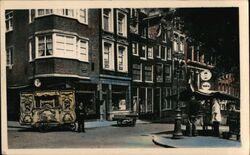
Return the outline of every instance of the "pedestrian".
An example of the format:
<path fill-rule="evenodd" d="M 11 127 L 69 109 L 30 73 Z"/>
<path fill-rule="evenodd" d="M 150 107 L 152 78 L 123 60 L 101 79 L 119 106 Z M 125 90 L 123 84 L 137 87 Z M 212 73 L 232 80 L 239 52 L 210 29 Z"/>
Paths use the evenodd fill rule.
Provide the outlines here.
<path fill-rule="evenodd" d="M 213 135 L 217 137 L 218 137 L 220 136 L 219 127 L 221 121 L 221 117 L 220 106 L 218 101 L 215 97 L 213 100 L 212 113 L 213 130 Z"/>
<path fill-rule="evenodd" d="M 187 126 L 186 130 L 187 128 L 186 134 L 187 132 L 188 136 L 197 136 L 196 123 L 195 125 L 196 119 L 200 109 L 200 106 L 199 102 L 196 101 L 195 96 L 192 96 L 190 100 L 187 104 L 187 109 L 188 119 Z"/>
<path fill-rule="evenodd" d="M 80 102 L 76 109 L 77 120 L 78 126 L 78 130 L 76 130 L 80 133 L 81 132 L 85 132 L 85 126 L 84 128 L 85 122 L 84 123 L 85 117 L 85 108 L 83 102 Z"/>

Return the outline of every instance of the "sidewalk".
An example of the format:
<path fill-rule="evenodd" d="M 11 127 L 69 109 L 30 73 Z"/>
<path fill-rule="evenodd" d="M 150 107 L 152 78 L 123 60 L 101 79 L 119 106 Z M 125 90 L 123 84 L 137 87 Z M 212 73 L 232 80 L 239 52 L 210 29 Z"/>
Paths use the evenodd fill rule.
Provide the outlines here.
<path fill-rule="evenodd" d="M 85 127 L 86 129 L 91 128 L 107 127 L 109 126 L 116 125 L 117 123 L 116 121 L 112 121 L 102 120 L 104 121 L 98 120 L 95 120 L 91 121 L 85 121 Z M 21 126 L 18 121 L 8 121 L 7 126 L 8 124 L 7 128 L 8 126 L 8 130 L 17 130 L 21 128 L 23 129 L 26 128 L 30 128 L 30 126 Z M 144 124 L 151 123 L 146 121 L 141 120 L 137 120 L 136 123 L 137 124 Z"/>
<path fill-rule="evenodd" d="M 172 139 L 172 133 L 168 133 L 170 132 L 166 133 L 160 133 L 153 135 L 153 142 L 158 145 L 165 147 L 178 148 L 210 148 L 229 147 L 240 147 L 241 145 L 241 143 L 240 142 L 235 140 L 225 139 L 219 137 L 207 136 L 197 136 L 193 137 L 183 136 L 183 138 L 181 139 Z M 228 126 L 220 126 L 220 131 L 221 133 L 226 132 L 230 131 L 229 130 Z M 196 128 L 201 131 L 202 129 L 201 125 Z M 182 131 L 186 130 L 185 129 L 185 127 L 183 124 L 182 126 Z M 211 126 L 207 129 L 211 130 Z"/>

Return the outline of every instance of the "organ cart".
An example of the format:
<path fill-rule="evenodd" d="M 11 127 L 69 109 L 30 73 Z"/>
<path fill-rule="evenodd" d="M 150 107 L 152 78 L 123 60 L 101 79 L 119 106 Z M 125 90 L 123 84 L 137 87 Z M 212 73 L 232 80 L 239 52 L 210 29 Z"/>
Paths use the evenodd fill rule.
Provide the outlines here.
<path fill-rule="evenodd" d="M 40 131 L 45 131 L 49 129 L 50 127 L 55 126 L 61 126 L 69 128 L 74 131 L 76 126 L 75 123 L 76 118 L 75 109 L 75 94 L 74 90 L 50 90 L 48 91 L 23 92 L 21 92 L 20 97 L 20 119 L 19 121 L 21 125 L 26 125 L 40 129 Z"/>

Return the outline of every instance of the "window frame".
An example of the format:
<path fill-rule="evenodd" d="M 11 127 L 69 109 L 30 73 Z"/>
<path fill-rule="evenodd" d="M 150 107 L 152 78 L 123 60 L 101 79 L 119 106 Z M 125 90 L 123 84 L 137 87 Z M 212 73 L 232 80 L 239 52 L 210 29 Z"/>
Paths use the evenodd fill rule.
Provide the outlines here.
<path fill-rule="evenodd" d="M 170 83 L 172 79 L 172 74 L 171 65 L 170 64 L 166 64 L 164 67 L 164 79 L 165 83 Z M 169 69 L 169 77 L 168 75 L 169 79 L 167 82 L 167 78 L 165 77 L 167 77 L 166 72 L 166 68 L 170 68 Z M 167 67 L 167 66 L 168 66 L 169 67 Z"/>
<path fill-rule="evenodd" d="M 162 109 L 163 111 L 166 110 L 172 110 L 173 108 L 172 100 L 170 99 L 164 99 L 163 105 L 164 104 Z M 172 93 L 171 87 L 166 87 L 164 88 L 165 90 L 165 94 L 163 95 L 167 96 L 168 95 L 168 96 L 173 94 Z M 171 94 L 168 94 L 168 89 L 169 90 L 170 90 L 169 93 Z"/>
<path fill-rule="evenodd" d="M 102 30 L 104 31 L 113 33 L 114 31 L 114 27 L 113 14 L 114 10 L 111 8 L 103 8 L 102 11 Z M 109 9 L 110 11 L 109 18 L 108 22 L 109 20 L 109 30 L 105 30 L 104 21 L 104 17 L 105 13 L 104 15 L 104 9 Z"/>
<path fill-rule="evenodd" d="M 102 67 L 103 65 L 102 69 L 107 70 L 114 71 L 115 69 L 114 61 L 110 61 L 112 60 L 114 60 L 114 42 L 104 39 L 102 41 Z M 109 66 L 111 67 L 107 68 L 105 67 L 104 56 L 105 53 L 104 48 L 105 43 L 107 43 L 111 45 L 111 49 L 110 53 L 111 51 L 109 58 L 110 59 L 109 62 Z"/>
<path fill-rule="evenodd" d="M 9 32 L 14 30 L 14 11 L 10 11 L 6 13 L 5 14 L 5 27 L 6 31 L 4 32 Z M 7 18 L 6 16 L 10 14 L 11 14 L 13 15 Z M 7 27 L 7 22 L 8 24 L 8 30 Z"/>
<path fill-rule="evenodd" d="M 154 50 L 153 46 L 149 46 L 148 45 L 147 50 L 148 59 L 154 59 Z M 153 56 L 149 56 L 149 52 L 151 49 L 152 55 Z M 149 49 L 150 49 L 150 50 L 149 51 Z"/>
<path fill-rule="evenodd" d="M 85 13 L 86 17 L 85 22 L 80 19 L 80 10 L 84 10 L 82 9 L 29 9 L 29 23 L 33 23 L 36 18 L 52 15 L 55 15 L 69 18 L 78 20 L 79 22 L 83 24 L 88 25 L 88 9 L 86 8 L 84 8 L 86 12 Z M 70 10 L 73 11 L 71 16 L 69 15 L 65 15 L 65 12 Z M 40 10 L 44 10 L 44 14 L 43 15 L 39 15 L 38 12 Z M 35 12 L 34 17 L 32 17 L 32 10 L 36 11 Z M 51 10 L 51 12 L 50 13 L 46 13 L 47 10 Z"/>
<path fill-rule="evenodd" d="M 7 47 L 6 48 L 6 67 L 9 67 L 9 69 L 12 69 L 12 66 L 14 66 L 14 46 L 12 45 Z M 10 58 L 10 62 L 12 63 L 8 63 L 9 58 Z M 10 49 L 12 49 L 11 51 L 10 53 Z"/>
<path fill-rule="evenodd" d="M 127 73 L 128 71 L 128 57 L 127 46 L 126 45 L 118 44 L 117 45 L 117 71 L 122 72 L 123 72 Z M 119 47 L 122 47 L 124 49 L 123 53 L 124 51 L 123 58 L 123 70 L 120 70 L 119 67 L 119 51 L 120 53 Z"/>
<path fill-rule="evenodd" d="M 132 74 L 133 81 L 138 82 L 142 82 L 142 63 L 138 64 L 134 64 L 136 63 L 132 64 Z M 140 71 L 139 78 L 141 79 L 137 80 L 139 79 L 135 79 L 133 78 L 134 74 L 133 75 L 134 66 L 133 65 L 138 65 L 140 67 L 139 70 Z M 137 69 L 137 68 L 136 67 L 136 69 Z"/>
<path fill-rule="evenodd" d="M 154 79 L 153 81 L 153 74 L 154 76 L 153 69 L 153 65 L 145 65 L 144 68 L 145 82 L 149 83 L 153 83 Z M 151 81 L 147 80 L 147 79 L 146 76 L 147 78 L 146 72 L 149 70 L 146 70 L 146 67 L 150 67 L 151 69 Z"/>
<path fill-rule="evenodd" d="M 33 60 L 29 59 L 31 61 L 38 59 L 55 58 L 70 59 L 74 59 L 83 62 L 89 62 L 89 42 L 88 38 L 84 38 L 73 34 L 57 32 L 53 32 L 49 33 L 42 33 L 35 36 L 35 43 L 32 45 L 35 45 L 35 52 L 35 56 Z M 47 36 L 51 36 L 52 44 L 52 53 L 51 55 L 39 56 L 39 42 L 38 38 L 41 37 L 45 38 L 44 37 Z M 86 42 L 86 57 L 87 58 L 83 59 L 79 57 L 80 53 L 80 43 L 81 41 Z M 73 50 L 67 50 L 67 38 L 72 38 L 71 43 L 70 41 L 71 47 L 69 48 Z M 60 49 L 62 50 L 58 50 L 59 44 L 58 45 L 59 37 L 62 37 L 60 41 L 62 41 L 63 46 L 64 47 Z M 32 40 L 30 38 L 28 45 L 29 47 L 30 45 L 30 40 L 32 43 Z M 46 45 L 47 44 L 44 44 L 44 48 Z M 29 56 L 31 56 L 30 53 L 29 51 Z M 43 41 L 44 43 L 46 42 L 44 41 Z"/>
<path fill-rule="evenodd" d="M 139 47 L 138 49 L 139 45 L 137 42 L 132 42 L 131 46 L 132 45 L 132 54 L 135 56 L 139 56 Z M 134 48 L 135 49 L 136 53 L 134 52 Z M 135 48 L 133 46 L 134 44 L 135 46 Z"/>
<path fill-rule="evenodd" d="M 117 10 L 116 13 L 116 17 L 117 17 L 116 21 L 117 35 L 125 37 L 127 37 L 127 14 L 119 10 Z M 122 14 L 123 15 L 122 24 L 123 32 L 120 33 L 119 30 L 119 14 Z"/>
<path fill-rule="evenodd" d="M 168 52 L 167 46 L 162 46 L 161 53 L 161 59 L 165 61 L 167 60 L 167 50 Z M 164 49 L 164 58 L 162 58 L 162 51 L 163 53 L 162 49 Z"/>
<path fill-rule="evenodd" d="M 147 45 L 146 44 L 142 44 L 141 47 L 140 59 L 147 60 Z M 143 46 L 145 49 L 144 56 L 142 56 Z"/>

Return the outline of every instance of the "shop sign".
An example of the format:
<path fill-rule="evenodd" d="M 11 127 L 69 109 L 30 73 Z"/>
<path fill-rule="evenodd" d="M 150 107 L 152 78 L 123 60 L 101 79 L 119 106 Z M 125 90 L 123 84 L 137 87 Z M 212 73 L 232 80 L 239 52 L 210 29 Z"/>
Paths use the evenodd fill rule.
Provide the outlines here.
<path fill-rule="evenodd" d="M 201 80 L 206 81 L 210 80 L 212 76 L 212 74 L 209 70 L 205 70 L 200 73 Z"/>
<path fill-rule="evenodd" d="M 211 88 L 211 84 L 208 82 L 204 82 L 203 84 L 202 82 L 201 88 L 204 90 L 209 90 Z"/>

